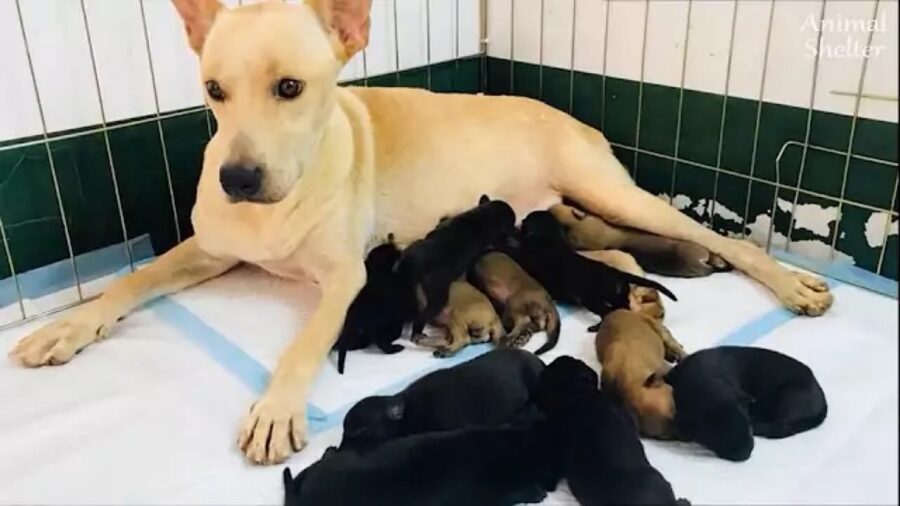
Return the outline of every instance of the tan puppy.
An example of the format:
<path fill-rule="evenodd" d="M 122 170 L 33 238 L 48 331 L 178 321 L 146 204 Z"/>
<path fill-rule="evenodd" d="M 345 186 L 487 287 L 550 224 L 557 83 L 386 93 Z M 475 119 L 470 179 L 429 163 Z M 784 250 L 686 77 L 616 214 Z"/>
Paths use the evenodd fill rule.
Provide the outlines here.
<path fill-rule="evenodd" d="M 613 249 L 626 251 L 636 257 L 641 266 L 653 273 L 676 277 L 697 277 L 708 276 L 714 272 L 727 270 L 731 267 L 719 256 L 698 244 L 673 239 L 626 228 L 612 226 L 600 218 L 586 213 L 574 207 L 562 204 L 551 207 L 550 211 L 566 230 L 568 240 L 576 249 L 589 250 L 598 250 Z"/>
<path fill-rule="evenodd" d="M 617 310 L 606 316 L 600 325 L 596 335 L 596 352 L 601 365 L 601 388 L 613 390 L 637 419 L 640 430 L 644 435 L 666 439 L 673 437 L 674 402 L 672 388 L 662 380 L 670 367 L 668 361 L 678 361 L 686 355 L 683 348 L 662 324 L 653 319 L 629 310 Z"/>
<path fill-rule="evenodd" d="M 629 309 L 633 311 L 638 312 L 655 319 L 662 320 L 665 316 L 665 308 L 657 289 L 635 285 L 631 285 L 629 296 Z M 578 251 L 581 255 L 606 264 L 621 271 L 644 277 L 645 273 L 632 255 L 618 250 L 597 250 L 595 251 Z"/>
<path fill-rule="evenodd" d="M 537 208 L 545 209 L 567 197 L 608 222 L 703 245 L 769 288 L 792 311 L 819 316 L 833 303 L 826 284 L 818 278 L 785 269 L 758 249 L 712 232 L 634 184 L 601 134 L 552 107 L 525 98 L 435 94 L 419 89 L 339 88 L 337 82 L 342 66 L 368 43 L 370 0 L 309 0 L 305 5 L 272 0 L 228 10 L 217 0 L 172 0 L 185 25 L 190 45 L 200 55 L 200 73 L 218 128 L 206 148 L 192 220 L 196 235 L 166 253 L 149 266 L 114 283 L 99 297 L 22 339 L 9 354 L 14 361 L 29 367 L 66 363 L 82 349 L 109 335 L 116 321 L 150 299 L 194 285 L 248 261 L 284 278 L 314 280 L 321 288 L 320 303 L 305 326 L 285 348 L 274 369 L 267 390 L 252 407 L 239 428 L 239 447 L 249 460 L 260 463 L 280 463 L 303 446 L 306 433 L 305 401 L 319 368 L 340 331 L 347 308 L 365 282 L 364 254 L 392 231 L 401 246 L 425 235 L 441 217 L 464 212 L 483 194 L 507 201 L 520 217 Z"/>
<path fill-rule="evenodd" d="M 423 334 L 415 335 L 411 338 L 414 343 L 435 349 L 434 356 L 443 358 L 452 356 L 469 344 L 491 341 L 498 344 L 506 335 L 502 324 L 489 299 L 480 291 L 464 280 L 457 280 L 450 285 L 448 303 L 433 323 L 445 329 L 445 334 L 439 337 L 427 336 Z"/>
<path fill-rule="evenodd" d="M 514 347 L 524 347 L 534 332 L 547 331 L 547 342 L 534 353 L 540 354 L 552 349 L 558 341 L 560 332 L 560 318 L 556 305 L 545 289 L 510 257 L 500 252 L 492 252 L 482 256 L 473 266 L 472 271 L 478 285 L 495 301 L 503 307 L 502 321 L 505 328 L 509 331 L 507 338 L 502 344 Z"/>

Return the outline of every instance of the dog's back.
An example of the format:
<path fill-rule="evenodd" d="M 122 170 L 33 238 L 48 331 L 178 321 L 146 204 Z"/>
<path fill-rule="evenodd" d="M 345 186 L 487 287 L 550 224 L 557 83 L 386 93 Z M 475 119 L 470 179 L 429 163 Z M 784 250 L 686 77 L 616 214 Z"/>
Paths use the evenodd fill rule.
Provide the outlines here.
<path fill-rule="evenodd" d="M 700 360 L 720 360 L 730 365 L 736 375 L 741 389 L 752 399 L 749 412 L 755 435 L 771 438 L 784 438 L 816 427 L 822 423 L 827 415 L 827 402 L 824 392 L 809 367 L 794 358 L 773 350 L 754 347 L 723 346 L 697 352 Z"/>
<path fill-rule="evenodd" d="M 523 502 L 539 502 L 545 495 L 545 488 L 552 488 L 556 482 L 553 454 L 542 427 L 536 426 L 524 428 L 474 428 L 410 436 L 392 441 L 362 455 L 351 451 L 339 451 L 330 454 L 303 472 L 289 488 L 291 501 L 285 506 L 346 506 L 350 505 L 383 506 L 403 505 L 418 506 L 453 506 L 464 505 L 505 506 Z"/>
<path fill-rule="evenodd" d="M 531 391 L 536 384 L 544 365 L 534 354 L 525 350 L 505 348 L 497 348 L 471 360 L 450 368 L 439 370 L 425 376 L 410 385 L 402 394 L 406 402 L 408 422 L 420 430 L 453 429 L 473 425 L 488 425 L 506 422 L 528 405 Z"/>

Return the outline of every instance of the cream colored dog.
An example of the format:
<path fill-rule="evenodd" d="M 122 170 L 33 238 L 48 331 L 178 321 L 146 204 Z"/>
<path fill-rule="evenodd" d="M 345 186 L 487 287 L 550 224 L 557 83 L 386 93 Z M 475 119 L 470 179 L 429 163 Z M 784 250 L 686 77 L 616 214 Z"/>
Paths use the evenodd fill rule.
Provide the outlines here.
<path fill-rule="evenodd" d="M 315 375 L 340 330 L 346 309 L 365 282 L 364 255 L 377 239 L 393 233 L 401 245 L 424 235 L 442 218 L 474 206 L 482 194 L 510 202 L 520 217 L 537 208 L 547 208 L 565 196 L 607 221 L 703 245 L 772 290 L 782 303 L 796 312 L 819 316 L 833 303 L 826 284 L 816 278 L 784 269 L 756 247 L 717 235 L 635 186 L 601 134 L 549 106 L 525 98 L 435 94 L 413 89 L 340 88 L 336 85 L 341 66 L 368 43 L 370 0 L 310 0 L 300 6 L 274 1 L 228 10 L 216 0 L 172 0 L 184 22 L 191 46 L 199 54 L 203 81 L 219 128 L 207 146 L 192 219 L 196 234 L 145 268 L 112 284 L 104 295 L 24 338 L 10 353 L 11 358 L 28 367 L 66 363 L 81 349 L 108 336 L 115 322 L 146 301 L 205 281 L 247 261 L 283 277 L 313 279 L 321 288 L 321 301 L 306 326 L 284 350 L 263 396 L 252 406 L 239 431 L 239 447 L 249 460 L 259 463 L 280 463 L 303 446 L 306 431 L 305 402 Z"/>

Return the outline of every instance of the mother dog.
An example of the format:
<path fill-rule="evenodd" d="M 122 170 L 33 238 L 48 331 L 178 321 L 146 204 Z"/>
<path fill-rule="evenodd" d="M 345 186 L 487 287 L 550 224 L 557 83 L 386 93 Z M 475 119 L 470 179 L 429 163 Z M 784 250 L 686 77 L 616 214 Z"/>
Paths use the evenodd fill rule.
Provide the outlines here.
<path fill-rule="evenodd" d="M 754 246 L 715 234 L 634 185 L 601 134 L 552 108 L 524 98 L 433 94 L 422 90 L 337 87 L 341 66 L 368 44 L 370 0 L 309 0 L 300 6 L 273 1 L 229 10 L 215 0 L 172 0 L 185 25 L 191 47 L 199 54 L 202 78 L 219 129 L 207 146 L 192 219 L 196 235 L 169 251 L 147 267 L 110 285 L 104 295 L 24 338 L 10 353 L 11 358 L 28 367 L 66 363 L 81 349 L 108 336 L 115 322 L 146 301 L 216 276 L 245 261 L 287 278 L 310 278 L 321 286 L 321 301 L 308 323 L 283 352 L 265 394 L 252 406 L 239 431 L 239 448 L 253 463 L 281 463 L 304 445 L 306 426 L 304 401 L 319 367 L 341 329 L 344 313 L 365 281 L 364 256 L 377 240 L 392 232 L 401 245 L 423 236 L 443 217 L 472 207 L 483 193 L 509 202 L 520 216 L 568 198 L 609 222 L 703 245 L 770 289 L 785 306 L 801 314 L 820 315 L 828 309 L 833 300 L 822 280 L 784 269 Z"/>

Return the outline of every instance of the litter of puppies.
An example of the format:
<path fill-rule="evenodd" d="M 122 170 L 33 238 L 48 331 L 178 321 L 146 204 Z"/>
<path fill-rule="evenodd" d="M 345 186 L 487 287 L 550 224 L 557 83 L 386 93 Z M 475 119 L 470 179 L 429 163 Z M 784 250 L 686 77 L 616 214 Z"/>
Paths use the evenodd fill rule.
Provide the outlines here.
<path fill-rule="evenodd" d="M 424 238 L 400 252 L 391 239 L 375 248 L 366 260 L 368 282 L 350 308 L 335 349 L 341 354 L 375 344 L 385 353 L 400 352 L 404 346 L 394 343 L 408 323 L 412 343 L 432 348 L 436 357 L 451 356 L 469 343 L 490 341 L 497 347 L 475 359 L 427 374 L 396 395 L 362 398 L 345 415 L 341 443 L 295 477 L 284 469 L 285 505 L 510 505 L 539 502 L 564 479 L 578 502 L 584 505 L 637 504 L 688 505 L 646 458 L 640 436 L 695 442 L 722 459 L 741 461 L 751 457 L 754 436 L 779 439 L 818 427 L 827 415 L 826 397 L 810 368 L 786 355 L 759 348 L 726 346 L 688 353 L 665 326 L 658 292 L 677 300 L 662 284 L 643 278 L 641 266 L 625 253 L 578 252 L 576 245 L 594 246 L 628 235 L 564 205 L 529 214 L 517 230 L 515 215 L 506 203 L 483 196 L 474 209 L 444 219 Z M 600 374 L 578 359 L 562 355 L 546 366 L 537 355 L 554 348 L 559 338 L 560 318 L 554 302 L 582 305 L 602 319 L 593 327 Z M 681 276 L 709 274 L 724 266 L 703 270 L 701 264 L 717 262 L 715 255 L 681 244 L 654 249 L 654 266 L 682 264 Z M 534 353 L 519 349 L 537 332 L 547 332 L 547 341 Z M 445 329 L 442 336 L 424 335 L 426 323 Z M 639 238 L 638 244 L 651 244 L 653 239 Z"/>

